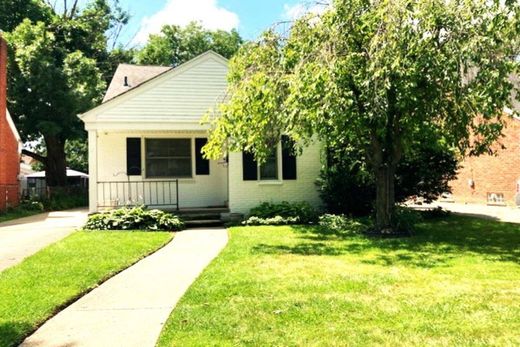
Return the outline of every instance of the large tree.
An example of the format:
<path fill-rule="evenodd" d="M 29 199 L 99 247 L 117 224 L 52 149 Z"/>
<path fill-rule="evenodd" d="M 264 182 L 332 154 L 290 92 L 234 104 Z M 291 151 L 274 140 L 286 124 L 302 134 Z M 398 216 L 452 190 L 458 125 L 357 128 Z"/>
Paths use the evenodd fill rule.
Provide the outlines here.
<path fill-rule="evenodd" d="M 106 75 L 111 73 L 113 69 L 108 48 L 108 40 L 118 34 L 120 26 L 127 22 L 128 17 L 116 4 L 112 8 L 108 0 L 92 0 L 81 6 L 79 0 L 65 0 L 57 7 L 52 7 L 51 2 L 43 3 L 39 1 L 30 2 L 39 5 L 44 16 L 33 20 L 26 18 L 5 36 L 10 44 L 9 84 L 8 97 L 9 107 L 25 140 L 39 141 L 42 137 L 45 145 L 46 157 L 26 150 L 25 153 L 44 163 L 48 186 L 62 186 L 67 184 L 65 145 L 67 141 L 82 137 L 83 129 L 76 115 L 94 106 L 100 101 L 106 85 Z"/>
<path fill-rule="evenodd" d="M 382 233 L 394 233 L 395 177 L 396 168 L 404 154 L 409 153 L 417 141 L 433 138 L 466 154 L 478 154 L 489 150 L 491 144 L 500 138 L 505 108 L 511 108 L 512 85 L 509 76 L 518 71 L 518 41 L 520 36 L 519 3 L 481 0 L 335 0 L 327 11 L 320 16 L 307 16 L 295 22 L 286 38 L 273 31 L 267 32 L 260 41 L 246 45 L 230 63 L 229 94 L 214 120 L 209 142 L 205 149 L 207 155 L 216 159 L 224 150 L 249 150 L 262 162 L 282 133 L 291 136 L 300 148 L 312 139 L 318 138 L 331 145 L 346 144 L 363 150 L 376 184 L 376 229 Z"/>
<path fill-rule="evenodd" d="M 243 42 L 242 38 L 235 29 L 229 32 L 222 30 L 207 30 L 195 21 L 183 27 L 175 25 L 164 25 L 160 34 L 150 35 L 149 39 L 145 46 L 136 54 L 136 61 L 141 64 L 148 64 L 170 66 L 176 66 L 193 58 L 209 50 L 213 50 L 227 58 L 232 57 Z"/>

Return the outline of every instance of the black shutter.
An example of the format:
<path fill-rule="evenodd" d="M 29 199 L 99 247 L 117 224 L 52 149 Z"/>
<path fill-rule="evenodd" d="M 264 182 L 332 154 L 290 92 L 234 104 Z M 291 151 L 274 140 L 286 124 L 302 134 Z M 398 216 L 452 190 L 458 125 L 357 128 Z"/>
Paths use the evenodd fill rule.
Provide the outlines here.
<path fill-rule="evenodd" d="M 209 175 L 210 173 L 210 164 L 209 160 L 204 158 L 202 152 L 202 147 L 206 145 L 208 139 L 204 138 L 196 138 L 195 141 L 195 145 L 196 167 L 196 175 Z"/>
<path fill-rule="evenodd" d="M 258 176 L 257 166 L 257 162 L 256 162 L 253 154 L 251 153 L 246 152 L 242 152 L 243 177 L 243 180 L 246 181 L 257 180 Z"/>
<path fill-rule="evenodd" d="M 284 180 L 297 180 L 296 156 L 294 153 L 294 141 L 287 136 L 283 134 L 281 143 L 282 145 L 282 175 Z"/>
<path fill-rule="evenodd" d="M 141 175 L 142 168 L 141 165 L 141 138 L 127 138 L 127 176 L 137 176 Z"/>

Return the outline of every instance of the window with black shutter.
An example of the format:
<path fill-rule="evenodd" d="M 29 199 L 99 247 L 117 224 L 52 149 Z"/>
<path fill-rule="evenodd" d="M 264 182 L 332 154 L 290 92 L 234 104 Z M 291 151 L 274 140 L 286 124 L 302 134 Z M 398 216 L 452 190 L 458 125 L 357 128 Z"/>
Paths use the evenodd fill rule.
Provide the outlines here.
<path fill-rule="evenodd" d="M 140 176 L 142 171 L 141 162 L 141 138 L 126 138 L 126 151 L 127 156 L 126 160 L 127 166 L 127 176 Z"/>
<path fill-rule="evenodd" d="M 206 144 L 208 139 L 204 138 L 196 138 L 195 140 L 195 144 L 196 166 L 196 175 L 209 175 L 210 173 L 210 164 L 209 160 L 204 158 L 202 153 L 202 149 Z"/>
<path fill-rule="evenodd" d="M 294 153 L 294 141 L 284 134 L 281 141 L 282 147 L 282 176 L 284 180 L 296 180 L 297 178 L 296 156 Z"/>
<path fill-rule="evenodd" d="M 258 176 L 258 166 L 253 154 L 251 153 L 246 152 L 242 152 L 243 177 L 244 182 L 245 181 L 253 181 L 257 180 Z"/>

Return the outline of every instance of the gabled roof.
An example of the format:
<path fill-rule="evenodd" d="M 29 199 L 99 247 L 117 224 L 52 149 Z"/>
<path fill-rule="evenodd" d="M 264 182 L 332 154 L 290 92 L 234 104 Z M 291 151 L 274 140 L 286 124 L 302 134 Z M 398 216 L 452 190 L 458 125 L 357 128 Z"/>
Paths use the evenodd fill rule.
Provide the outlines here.
<path fill-rule="evenodd" d="M 228 63 L 227 59 L 214 51 L 210 50 L 174 68 L 164 67 L 159 67 L 157 68 L 168 69 L 161 73 L 156 73 L 159 71 L 155 71 L 156 75 L 133 86 L 129 89 L 124 90 L 117 94 L 114 91 L 114 95 L 109 98 L 108 91 L 103 103 L 77 116 L 85 123 L 95 121 L 96 118 L 96 114 L 110 109 L 141 93 L 146 90 L 152 88 L 168 78 L 181 74 L 202 62 L 212 59 L 227 67 Z M 113 83 L 120 83 L 121 73 L 119 77 L 115 75 L 109 88 L 110 90 Z M 128 67 L 133 65 L 124 64 Z M 155 68 L 152 66 L 148 66 L 148 68 Z M 123 84 L 124 82 L 124 74 L 123 77 Z"/>
<path fill-rule="evenodd" d="M 119 65 L 111 81 L 103 100 L 105 102 L 138 86 L 147 81 L 163 73 L 172 69 L 172 67 L 162 66 L 134 65 L 130 64 L 119 64 Z M 127 85 L 125 85 L 125 77 L 126 79 Z"/>

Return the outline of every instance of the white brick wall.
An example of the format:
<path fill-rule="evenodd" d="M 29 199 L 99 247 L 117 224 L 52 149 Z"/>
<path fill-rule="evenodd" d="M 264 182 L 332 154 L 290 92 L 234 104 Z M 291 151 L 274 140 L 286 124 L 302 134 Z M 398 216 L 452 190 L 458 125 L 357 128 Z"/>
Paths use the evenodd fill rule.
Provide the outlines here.
<path fill-rule="evenodd" d="M 321 207 L 321 202 L 315 182 L 319 175 L 321 164 L 321 147 L 319 143 L 315 143 L 304 149 L 303 153 L 297 157 L 297 180 L 272 181 L 244 181 L 242 170 L 242 153 L 231 153 L 229 157 L 229 194 L 230 208 L 231 212 L 247 214 L 251 208 L 265 201 L 273 202 L 288 201 L 293 202 L 306 201 L 317 208 Z M 281 167 L 281 160 L 279 160 L 279 167 Z"/>
<path fill-rule="evenodd" d="M 192 132 L 188 133 L 170 132 L 148 132 L 144 133 L 128 132 L 123 133 L 115 132 L 99 132 L 97 140 L 97 176 L 96 181 L 127 181 L 126 173 L 126 137 L 156 138 L 186 138 L 207 137 L 206 132 Z M 194 143 L 192 139 L 192 156 L 193 178 L 179 180 L 179 199 L 181 208 L 194 207 L 223 206 L 227 200 L 227 168 L 216 161 L 210 161 L 210 175 L 195 176 L 195 162 Z M 153 182 L 158 180 L 145 178 L 145 172 L 140 176 L 131 176 L 129 180 L 140 182 L 144 181 Z M 102 206 L 103 193 L 98 186 L 97 199 Z M 156 187 L 152 185 L 152 194 L 157 194 L 160 201 L 163 193 L 159 186 L 159 192 L 155 193 Z M 142 145 L 142 166 L 144 170 L 144 139 Z M 105 191 L 105 202 L 109 194 Z M 160 179 L 161 182 L 168 179 Z"/>

